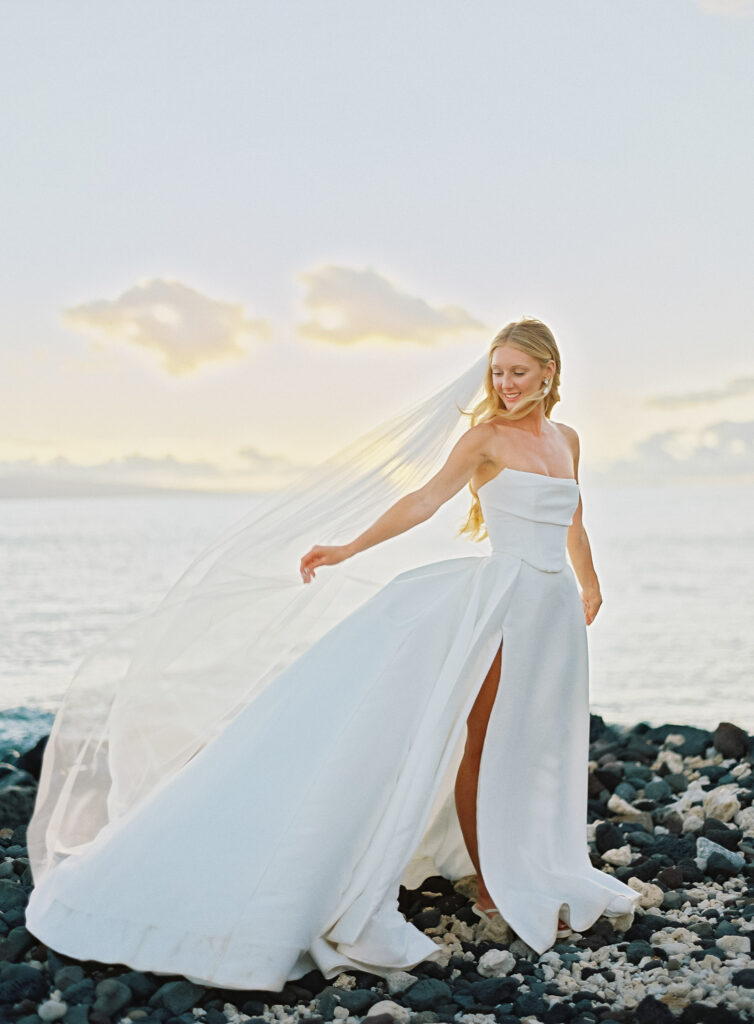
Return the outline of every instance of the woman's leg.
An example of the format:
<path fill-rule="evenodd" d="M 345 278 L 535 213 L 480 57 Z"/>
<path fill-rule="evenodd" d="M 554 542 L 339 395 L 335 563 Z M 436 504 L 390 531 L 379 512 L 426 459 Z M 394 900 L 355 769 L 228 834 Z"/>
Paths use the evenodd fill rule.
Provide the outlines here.
<path fill-rule="evenodd" d="M 467 738 L 455 785 L 455 802 L 463 837 L 478 877 L 478 904 L 483 909 L 489 910 L 494 904 L 482 877 L 479 861 L 477 833 L 476 808 L 479 767 L 490 713 L 494 704 L 500 677 L 502 646 L 497 652 L 467 719 Z M 557 928 L 568 927 L 560 917 Z"/>
<path fill-rule="evenodd" d="M 477 873 L 479 890 L 479 905 L 485 909 L 491 906 L 492 902 L 482 876 L 479 863 L 476 815 L 477 787 L 481 755 L 489 717 L 498 688 L 501 664 L 501 649 L 498 650 L 467 719 L 467 738 L 455 785 L 455 800 L 459 821 L 466 846 Z"/>

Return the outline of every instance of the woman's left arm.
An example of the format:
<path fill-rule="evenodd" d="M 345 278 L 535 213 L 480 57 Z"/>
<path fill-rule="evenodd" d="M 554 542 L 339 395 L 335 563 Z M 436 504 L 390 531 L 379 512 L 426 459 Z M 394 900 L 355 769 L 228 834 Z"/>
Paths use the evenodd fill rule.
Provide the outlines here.
<path fill-rule="evenodd" d="M 567 550 L 575 573 L 581 588 L 581 596 L 587 626 L 593 621 L 602 603 L 602 599 L 599 582 L 593 562 L 590 544 L 583 522 L 583 508 L 581 494 L 579 494 L 579 501 L 567 534 Z M 575 478 L 578 482 L 578 470 L 580 447 L 577 432 L 568 426 L 565 431 L 573 453 Z"/>

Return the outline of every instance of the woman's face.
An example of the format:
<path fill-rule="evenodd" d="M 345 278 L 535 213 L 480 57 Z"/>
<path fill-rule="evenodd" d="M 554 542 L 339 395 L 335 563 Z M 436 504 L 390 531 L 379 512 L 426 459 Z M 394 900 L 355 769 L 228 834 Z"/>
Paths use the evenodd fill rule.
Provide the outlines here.
<path fill-rule="evenodd" d="M 538 391 L 542 386 L 543 379 L 552 376 L 540 366 L 539 362 L 529 355 L 510 345 L 496 347 L 491 358 L 491 367 L 493 387 L 502 400 L 505 408 L 512 410 L 521 399 Z"/>

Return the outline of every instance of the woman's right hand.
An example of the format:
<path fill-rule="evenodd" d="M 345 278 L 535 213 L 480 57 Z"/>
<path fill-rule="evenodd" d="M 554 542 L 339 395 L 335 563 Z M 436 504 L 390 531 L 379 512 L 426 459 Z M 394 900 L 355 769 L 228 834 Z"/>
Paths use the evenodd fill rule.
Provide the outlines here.
<path fill-rule="evenodd" d="M 599 589 L 583 590 L 581 594 L 582 603 L 584 610 L 586 624 L 590 625 L 596 616 L 602 604 L 602 597 Z"/>
<path fill-rule="evenodd" d="M 314 545 L 309 552 L 302 557 L 300 565 L 300 573 L 305 584 L 315 578 L 315 570 L 321 566 L 338 564 L 351 555 L 346 546 L 324 546 Z"/>

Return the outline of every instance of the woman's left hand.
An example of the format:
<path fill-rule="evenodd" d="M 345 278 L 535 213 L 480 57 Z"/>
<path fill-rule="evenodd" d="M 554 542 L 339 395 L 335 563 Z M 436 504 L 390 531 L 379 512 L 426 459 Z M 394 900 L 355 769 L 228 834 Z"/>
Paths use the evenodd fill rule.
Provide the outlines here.
<path fill-rule="evenodd" d="M 595 618 L 602 603 L 602 598 L 599 590 L 582 591 L 581 596 L 582 602 L 584 609 L 586 625 L 589 625 Z"/>
<path fill-rule="evenodd" d="M 337 564 L 349 557 L 350 553 L 345 545 L 328 546 L 314 545 L 307 554 L 302 557 L 299 570 L 304 584 L 315 578 L 315 569 L 321 566 Z"/>

